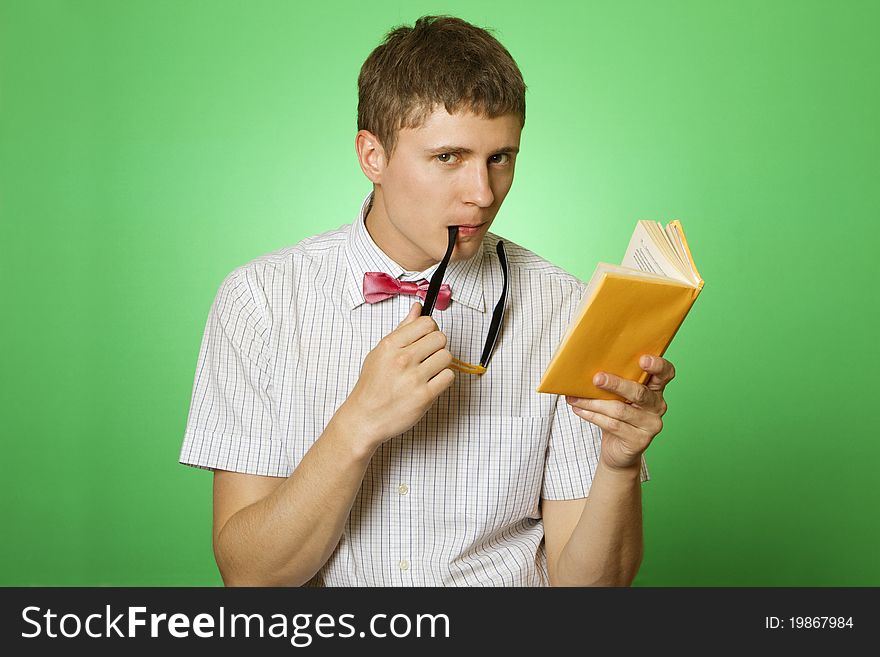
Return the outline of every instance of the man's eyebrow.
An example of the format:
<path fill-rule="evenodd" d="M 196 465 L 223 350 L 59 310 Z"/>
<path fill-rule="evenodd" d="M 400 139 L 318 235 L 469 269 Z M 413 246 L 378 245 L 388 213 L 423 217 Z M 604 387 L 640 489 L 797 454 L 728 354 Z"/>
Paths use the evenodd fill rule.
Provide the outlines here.
<path fill-rule="evenodd" d="M 433 147 L 426 149 L 426 152 L 433 154 L 448 152 L 470 154 L 474 153 L 472 149 L 471 149 L 460 146 L 448 145 L 438 145 L 440 146 Z"/>
<path fill-rule="evenodd" d="M 460 146 L 448 145 L 442 145 L 426 149 L 426 152 L 432 154 L 437 154 L 446 152 L 468 154 L 473 154 L 473 149 Z M 513 153 L 515 154 L 519 152 L 519 148 L 515 146 L 506 146 L 492 151 L 494 153 Z"/>

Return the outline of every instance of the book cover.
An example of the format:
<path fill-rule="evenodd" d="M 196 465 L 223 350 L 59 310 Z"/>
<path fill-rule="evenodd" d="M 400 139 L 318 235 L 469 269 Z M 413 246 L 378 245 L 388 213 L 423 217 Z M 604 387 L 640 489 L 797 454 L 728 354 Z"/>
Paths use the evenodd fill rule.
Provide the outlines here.
<path fill-rule="evenodd" d="M 640 221 L 623 261 L 637 264 L 638 268 L 599 263 L 585 291 L 584 296 L 539 383 L 537 392 L 600 399 L 622 399 L 617 395 L 593 386 L 592 379 L 597 372 L 602 371 L 644 383 L 649 375 L 638 365 L 642 354 L 663 356 L 703 287 L 703 282 L 696 270 L 678 221 L 670 223 L 671 230 L 650 231 Z M 657 239 L 665 240 L 661 248 Z"/>

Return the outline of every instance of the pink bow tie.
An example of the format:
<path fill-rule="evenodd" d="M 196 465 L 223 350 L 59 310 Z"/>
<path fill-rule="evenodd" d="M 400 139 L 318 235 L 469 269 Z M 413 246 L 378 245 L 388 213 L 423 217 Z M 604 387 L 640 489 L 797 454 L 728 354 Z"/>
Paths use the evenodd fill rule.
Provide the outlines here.
<path fill-rule="evenodd" d="M 389 274 L 381 272 L 365 272 L 363 282 L 363 294 L 367 303 L 375 303 L 399 294 L 418 295 L 424 302 L 430 282 L 424 279 L 418 282 L 403 281 L 393 278 Z M 451 291 L 449 284 L 443 283 L 440 288 L 435 305 L 436 310 L 444 310 L 450 305 Z"/>

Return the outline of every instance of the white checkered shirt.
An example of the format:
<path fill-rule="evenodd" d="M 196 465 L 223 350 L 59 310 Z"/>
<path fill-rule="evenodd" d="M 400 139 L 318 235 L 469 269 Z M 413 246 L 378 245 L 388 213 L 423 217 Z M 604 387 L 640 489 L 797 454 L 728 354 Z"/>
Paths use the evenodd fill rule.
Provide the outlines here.
<path fill-rule="evenodd" d="M 508 304 L 493 356 L 483 377 L 460 373 L 417 424 L 380 446 L 371 460 L 335 552 L 309 584 L 332 586 L 540 586 L 549 584 L 539 501 L 586 498 L 597 466 L 601 436 L 600 429 L 575 415 L 562 397 L 534 391 L 583 294 L 585 283 L 517 244 L 504 240 L 510 268 Z M 355 385 L 364 359 L 379 340 L 397 327 L 417 298 L 403 294 L 369 305 L 362 294 L 363 273 L 373 270 L 407 281 L 430 279 L 438 265 L 421 272 L 407 272 L 376 246 L 363 223 L 371 194 L 354 222 L 257 258 L 233 271 L 223 280 L 210 311 L 200 349 L 180 462 L 193 466 L 278 477 L 290 475 Z M 452 302 L 447 310 L 432 312 L 453 356 L 471 363 L 479 362 L 494 308 L 502 290 L 502 273 L 495 247 L 500 238 L 489 231 L 472 259 L 450 262 L 444 282 L 450 283 Z M 643 460 L 642 480 L 649 477 Z"/>

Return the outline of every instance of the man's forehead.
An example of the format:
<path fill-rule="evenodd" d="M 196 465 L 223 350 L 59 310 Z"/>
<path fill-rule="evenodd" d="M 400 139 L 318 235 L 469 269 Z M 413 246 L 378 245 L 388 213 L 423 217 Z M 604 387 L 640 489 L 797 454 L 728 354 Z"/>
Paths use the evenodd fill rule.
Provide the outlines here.
<path fill-rule="evenodd" d="M 514 114 L 506 114 L 491 118 L 469 110 L 458 111 L 450 113 L 442 106 L 430 112 L 421 125 L 415 128 L 402 128 L 398 135 L 399 142 L 405 141 L 417 147 L 433 148 L 453 144 L 473 150 L 484 148 L 492 149 L 519 145 L 521 126 L 520 117 Z"/>

